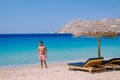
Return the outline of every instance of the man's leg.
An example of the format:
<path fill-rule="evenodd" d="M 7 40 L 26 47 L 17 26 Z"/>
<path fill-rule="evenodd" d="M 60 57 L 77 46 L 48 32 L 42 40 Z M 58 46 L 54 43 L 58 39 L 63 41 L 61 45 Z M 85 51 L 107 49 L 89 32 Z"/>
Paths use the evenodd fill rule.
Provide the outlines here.
<path fill-rule="evenodd" d="M 41 66 L 43 70 L 43 60 L 39 60 L 41 61 Z"/>
<path fill-rule="evenodd" d="M 44 63 L 46 67 L 47 68 L 48 68 L 47 65 L 46 61 L 44 59 Z"/>

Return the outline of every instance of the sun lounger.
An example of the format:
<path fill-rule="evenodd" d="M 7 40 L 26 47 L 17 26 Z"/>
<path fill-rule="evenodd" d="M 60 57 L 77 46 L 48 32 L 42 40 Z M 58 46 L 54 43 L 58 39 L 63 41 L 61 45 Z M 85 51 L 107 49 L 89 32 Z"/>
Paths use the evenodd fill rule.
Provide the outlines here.
<path fill-rule="evenodd" d="M 108 67 L 112 67 L 113 70 L 116 70 L 116 67 L 119 66 L 120 66 L 120 58 L 113 58 L 109 60 L 103 62 L 103 65 L 107 68 Z"/>
<path fill-rule="evenodd" d="M 92 73 L 92 71 L 98 70 L 96 71 L 101 70 L 105 70 L 105 67 L 102 67 L 103 57 L 99 58 L 91 58 L 89 59 L 85 62 L 69 63 L 68 64 L 70 70 L 73 69 L 87 70 L 88 71 L 91 73 Z"/>

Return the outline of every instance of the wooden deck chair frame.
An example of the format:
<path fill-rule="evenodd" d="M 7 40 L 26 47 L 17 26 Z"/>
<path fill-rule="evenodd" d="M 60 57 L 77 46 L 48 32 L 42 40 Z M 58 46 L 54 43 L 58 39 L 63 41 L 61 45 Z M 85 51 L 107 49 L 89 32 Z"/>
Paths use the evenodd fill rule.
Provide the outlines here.
<path fill-rule="evenodd" d="M 92 73 L 93 70 L 98 70 L 96 71 L 101 70 L 105 70 L 105 67 L 102 67 L 103 58 L 91 58 L 87 60 L 83 65 L 84 66 L 76 66 L 69 64 L 68 63 L 69 69 L 69 70 L 74 69 L 86 70 L 90 72 L 88 73 Z M 73 62 L 73 64 L 74 64 L 74 63 Z"/>
<path fill-rule="evenodd" d="M 107 68 L 107 66 L 111 66 L 114 71 L 116 70 L 116 66 L 120 66 L 120 58 L 115 58 L 111 59 L 105 62 L 103 65 Z"/>

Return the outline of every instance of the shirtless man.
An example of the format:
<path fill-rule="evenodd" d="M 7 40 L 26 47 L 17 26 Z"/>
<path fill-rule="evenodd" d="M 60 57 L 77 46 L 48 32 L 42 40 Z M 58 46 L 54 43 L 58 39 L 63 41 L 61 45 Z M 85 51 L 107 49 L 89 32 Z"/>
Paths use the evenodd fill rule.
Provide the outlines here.
<path fill-rule="evenodd" d="M 41 63 L 42 70 L 43 68 L 43 61 L 47 69 L 47 64 L 45 60 L 47 57 L 47 50 L 45 46 L 44 46 L 42 41 L 39 42 L 38 53 Z"/>

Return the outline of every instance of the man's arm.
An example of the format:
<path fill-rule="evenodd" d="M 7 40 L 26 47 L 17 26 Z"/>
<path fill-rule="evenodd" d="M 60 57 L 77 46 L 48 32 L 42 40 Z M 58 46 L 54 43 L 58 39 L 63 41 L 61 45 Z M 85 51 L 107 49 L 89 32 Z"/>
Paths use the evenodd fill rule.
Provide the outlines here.
<path fill-rule="evenodd" d="M 47 50 L 45 46 L 45 54 L 47 58 Z"/>
<path fill-rule="evenodd" d="M 38 56 L 39 54 L 39 46 L 38 48 Z"/>

